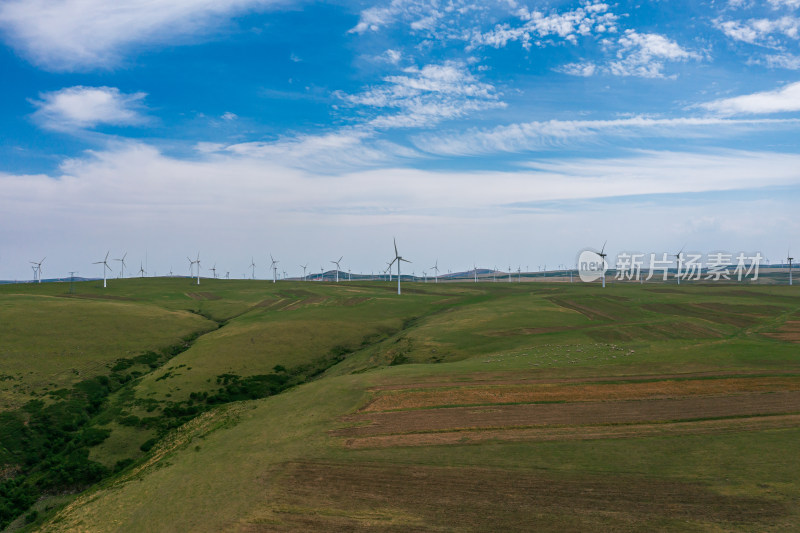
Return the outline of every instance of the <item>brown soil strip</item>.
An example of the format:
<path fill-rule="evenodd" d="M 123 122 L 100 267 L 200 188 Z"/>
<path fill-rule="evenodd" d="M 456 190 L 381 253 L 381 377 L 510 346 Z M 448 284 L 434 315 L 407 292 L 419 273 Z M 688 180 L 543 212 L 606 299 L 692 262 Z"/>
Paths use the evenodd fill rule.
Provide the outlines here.
<path fill-rule="evenodd" d="M 287 464 L 281 473 L 268 507 L 241 529 L 248 532 L 279 531 L 583 531 L 601 530 L 626 531 L 663 530 L 668 523 L 677 531 L 691 524 L 729 524 L 760 524 L 773 522 L 787 515 L 787 507 L 781 503 L 757 497 L 719 494 L 703 484 L 624 474 L 604 475 L 542 472 L 468 467 L 450 468 L 400 464 L 348 464 L 301 462 Z"/>
<path fill-rule="evenodd" d="M 371 412 L 449 406 L 479 405 L 513 403 L 556 402 L 575 402 L 667 398 L 690 396 L 731 394 L 751 392 L 800 391 L 800 378 L 787 378 L 770 377 L 766 378 L 733 378 L 725 379 L 642 382 L 636 383 L 591 385 L 553 384 L 489 386 L 394 392 L 385 392 L 373 399 L 362 411 Z"/>
<path fill-rule="evenodd" d="M 788 320 L 779 328 L 775 332 L 763 333 L 764 336 L 788 342 L 800 343 L 800 320 Z"/>
<path fill-rule="evenodd" d="M 584 305 L 582 305 L 574 301 L 561 298 L 551 297 L 547 299 L 553 303 L 562 307 L 576 311 L 582 314 L 591 320 L 611 321 L 615 321 L 615 318 L 609 315 L 600 312 Z"/>
<path fill-rule="evenodd" d="M 470 430 L 461 431 L 372 436 L 346 439 L 342 444 L 351 449 L 470 444 L 488 441 L 530 441 L 534 442 L 551 441 L 638 438 L 668 435 L 724 433 L 800 427 L 800 415 L 778 415 L 757 417 L 670 423 L 604 426 L 554 427 L 478 431 Z"/>
<path fill-rule="evenodd" d="M 338 436 L 354 436 L 471 429 L 514 428 L 567 425 L 628 424 L 642 422 L 670 421 L 773 414 L 787 414 L 800 412 L 800 392 L 751 393 L 719 397 L 575 403 L 504 405 L 481 407 L 461 407 L 357 414 L 344 417 L 344 421 L 364 425 L 340 429 L 332 433 Z"/>
<path fill-rule="evenodd" d="M 202 301 L 207 300 L 218 300 L 222 297 L 210 292 L 189 292 L 184 294 L 194 300 Z"/>
<path fill-rule="evenodd" d="M 727 379 L 732 377 L 763 376 L 765 371 L 711 372 L 712 371 L 680 374 L 658 374 L 654 375 L 614 376 L 575 378 L 543 378 L 499 379 L 498 376 L 507 374 L 490 373 L 486 374 L 470 374 L 470 378 L 475 377 L 477 379 L 461 380 L 455 379 L 451 381 L 428 381 L 399 384 L 390 384 L 371 386 L 370 391 L 393 390 L 408 390 L 447 387 L 470 386 L 482 386 L 524 384 L 586 383 L 594 383 L 628 381 L 683 380 L 709 378 Z M 774 371 L 770 370 L 769 374 L 779 375 L 784 374 L 797 375 L 797 370 Z"/>
<path fill-rule="evenodd" d="M 64 295 L 58 295 L 58 296 L 66 298 L 88 299 L 101 300 L 107 300 L 130 301 L 135 301 L 134 298 L 120 296 L 108 295 L 79 294 L 66 294 Z"/>

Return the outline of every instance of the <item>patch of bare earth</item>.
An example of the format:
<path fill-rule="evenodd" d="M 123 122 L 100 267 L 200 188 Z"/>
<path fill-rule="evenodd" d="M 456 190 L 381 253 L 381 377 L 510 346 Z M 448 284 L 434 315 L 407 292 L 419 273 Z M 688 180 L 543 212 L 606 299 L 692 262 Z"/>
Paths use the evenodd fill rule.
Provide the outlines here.
<path fill-rule="evenodd" d="M 522 428 L 560 425 L 565 426 L 611 424 L 628 424 L 646 422 L 663 422 L 792 413 L 800 412 L 800 391 L 785 391 L 769 393 L 748 393 L 726 396 L 671 399 L 540 404 L 502 405 L 478 407 L 461 407 L 366 413 L 347 416 L 343 420 L 357 425 L 332 432 L 335 436 L 355 437 L 371 435 L 480 429 Z"/>
<path fill-rule="evenodd" d="M 551 427 L 508 429 L 470 430 L 369 436 L 346 439 L 343 444 L 346 448 L 353 449 L 471 444 L 489 441 L 524 441 L 535 442 L 577 440 L 621 439 L 676 435 L 716 434 L 749 431 L 758 431 L 800 427 L 800 415 L 776 415 L 754 417 L 648 424 Z"/>
<path fill-rule="evenodd" d="M 787 342 L 800 343 L 800 320 L 788 320 L 779 328 L 773 332 L 763 333 L 765 336 Z"/>
<path fill-rule="evenodd" d="M 467 386 L 419 390 L 382 391 L 361 410 L 369 412 L 449 406 L 547 402 L 575 402 L 667 398 L 690 396 L 734 394 L 749 392 L 786 391 L 800 391 L 800 377 L 754 377 L 744 378 L 673 380 L 602 384 L 546 383 L 509 385 Z"/>
<path fill-rule="evenodd" d="M 187 292 L 185 295 L 192 299 L 198 301 L 215 300 L 219 300 L 220 296 L 210 292 Z"/>
<path fill-rule="evenodd" d="M 653 529 L 685 530 L 687 526 L 749 524 L 766 524 L 785 516 L 788 511 L 782 504 L 761 498 L 719 494 L 703 484 L 628 475 L 596 475 L 480 468 L 452 468 L 410 465 L 352 464 L 298 462 L 285 465 L 267 507 L 240 529 L 248 532 L 285 531 L 586 531 L 594 530 L 639 531 Z"/>

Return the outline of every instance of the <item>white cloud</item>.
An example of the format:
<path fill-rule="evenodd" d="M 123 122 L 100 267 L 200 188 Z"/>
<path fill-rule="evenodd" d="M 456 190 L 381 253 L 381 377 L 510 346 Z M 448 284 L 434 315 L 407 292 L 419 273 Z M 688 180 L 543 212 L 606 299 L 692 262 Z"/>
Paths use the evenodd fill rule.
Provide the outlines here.
<path fill-rule="evenodd" d="M 414 145 L 421 151 L 437 155 L 456 156 L 466 156 L 507 152 L 521 152 L 559 148 L 568 143 L 594 141 L 611 137 L 664 137 L 675 138 L 718 137 L 722 135 L 733 135 L 742 131 L 750 131 L 756 128 L 778 128 L 786 126 L 796 127 L 800 120 L 780 120 L 770 119 L 738 120 L 715 118 L 696 118 L 660 119 L 638 116 L 616 120 L 538 121 L 506 125 L 488 129 L 475 129 L 457 133 L 439 132 L 435 135 L 419 135 L 414 140 Z"/>
<path fill-rule="evenodd" d="M 221 117 L 223 120 L 230 121 L 236 120 L 239 116 L 234 113 L 230 112 L 225 112 Z"/>
<path fill-rule="evenodd" d="M 589 62 L 568 63 L 555 70 L 570 75 L 587 77 L 600 73 L 619 76 L 632 76 L 648 78 L 665 78 L 664 71 L 666 62 L 681 62 L 689 60 L 701 60 L 703 56 L 696 52 L 686 49 L 663 35 L 648 33 L 641 33 L 628 28 L 615 42 L 610 39 L 604 39 L 604 46 L 609 49 L 616 49 L 616 59 L 600 64 Z"/>
<path fill-rule="evenodd" d="M 776 90 L 756 93 L 731 98 L 721 99 L 699 105 L 699 107 L 724 115 L 751 114 L 765 114 L 800 111 L 800 82 L 795 82 Z"/>
<path fill-rule="evenodd" d="M 538 40 L 553 36 L 573 42 L 577 42 L 577 37 L 595 34 L 612 33 L 616 31 L 617 16 L 609 11 L 609 5 L 601 2 L 595 2 L 570 11 L 545 13 L 520 8 L 516 14 L 523 23 L 517 26 L 506 23 L 496 25 L 490 32 L 475 32 L 470 39 L 470 47 L 487 46 L 498 48 L 505 47 L 509 42 L 520 41 L 525 49 L 531 48 L 532 43 L 541 44 Z"/>
<path fill-rule="evenodd" d="M 699 54 L 685 49 L 673 41 L 659 34 L 645 33 L 640 33 L 630 29 L 625 31 L 618 41 L 619 49 L 617 53 L 617 60 L 610 62 L 607 68 L 611 74 L 623 76 L 637 76 L 649 78 L 656 78 L 663 77 L 664 61 L 685 61 L 691 59 L 698 60 L 703 57 Z"/>
<path fill-rule="evenodd" d="M 780 46 L 780 35 L 797 41 L 800 36 L 800 18 L 789 16 L 784 16 L 777 19 L 770 19 L 764 18 L 739 21 L 731 20 L 716 20 L 714 25 L 727 36 L 735 40 L 751 44 L 756 44 L 775 48 Z"/>
<path fill-rule="evenodd" d="M 562 66 L 555 70 L 569 75 L 587 77 L 591 77 L 598 71 L 598 67 L 596 64 L 589 62 L 580 62 L 578 63 L 570 63 Z"/>
<path fill-rule="evenodd" d="M 34 119 L 43 126 L 50 129 L 63 130 L 88 129 L 101 125 L 127 126 L 144 124 L 148 119 L 140 112 L 143 108 L 142 100 L 146 97 L 146 93 L 123 94 L 115 87 L 92 87 L 77 86 L 40 94 L 40 100 L 32 102 L 39 108 L 33 114 Z"/>
<path fill-rule="evenodd" d="M 446 63 L 404 68 L 402 75 L 386 76 L 383 84 L 372 87 L 360 93 L 351 95 L 341 95 L 344 100 L 353 105 L 377 109 L 383 111 L 367 121 L 369 125 L 379 128 L 408 127 L 428 127 L 447 119 L 451 119 L 463 116 L 471 112 L 504 106 L 494 86 L 480 81 L 471 74 L 464 63 L 451 61 Z"/>
<path fill-rule="evenodd" d="M 205 153 L 230 154 L 249 160 L 261 159 L 290 168 L 297 168 L 322 174 L 328 174 L 389 164 L 405 158 L 419 157 L 419 153 L 396 144 L 375 139 L 372 131 L 362 128 L 346 128 L 341 130 L 325 134 L 287 137 L 271 142 L 251 142 L 228 145 L 201 143 L 197 145 L 198 152 Z"/>
<path fill-rule="evenodd" d="M 104 0 L 8 0 L 0 4 L 0 25 L 11 45 L 35 63 L 51 70 L 68 70 L 110 66 L 118 62 L 124 49 L 132 45 L 172 42 L 207 31 L 239 13 L 276 4 L 279 0 L 173 0 L 155 3 L 151 0 L 108 1 Z"/>
<path fill-rule="evenodd" d="M 800 5 L 800 0 L 768 0 L 771 5 L 775 8 L 783 7 L 787 7 L 791 9 L 797 9 Z"/>
<path fill-rule="evenodd" d="M 788 53 L 780 53 L 782 54 L 766 55 L 763 62 L 770 68 L 782 68 L 790 70 L 800 70 L 800 57 L 796 55 Z"/>

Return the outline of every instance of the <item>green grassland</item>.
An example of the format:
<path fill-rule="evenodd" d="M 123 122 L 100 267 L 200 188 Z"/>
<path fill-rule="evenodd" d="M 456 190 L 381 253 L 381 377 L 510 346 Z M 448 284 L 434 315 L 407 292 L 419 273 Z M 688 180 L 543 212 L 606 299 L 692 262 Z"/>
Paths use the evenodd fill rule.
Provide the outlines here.
<path fill-rule="evenodd" d="M 459 530 L 746 530 L 782 530 L 800 522 L 800 427 L 792 417 L 800 412 L 792 402 L 786 409 L 753 417 L 694 414 L 643 424 L 563 424 L 545 428 L 501 422 L 502 398 L 475 409 L 498 413 L 497 428 L 459 428 L 458 438 L 436 444 L 449 430 L 433 428 L 403 433 L 390 427 L 375 437 L 391 439 L 378 446 L 352 432 L 354 417 L 386 388 L 412 391 L 433 387 L 445 407 L 447 392 L 468 387 L 555 387 L 587 382 L 617 384 L 633 379 L 679 387 L 682 381 L 742 376 L 752 380 L 786 378 L 789 388 L 766 392 L 791 395 L 800 370 L 800 289 L 775 285 L 672 285 L 535 283 L 406 283 L 401 297 L 393 284 L 380 282 L 325 283 L 204 280 L 199 287 L 186 279 L 111 279 L 106 290 L 97 282 L 81 282 L 67 295 L 68 284 L 0 286 L 0 394 L 10 430 L 0 438 L 0 479 L 7 494 L 38 481 L 33 514 L 18 518 L 10 527 L 46 531 L 144 531 Z M 21 442 L 40 442 L 20 424 L 71 410 L 42 411 L 70 399 L 75 410 L 83 397 L 91 400 L 80 419 L 58 434 L 64 446 L 21 464 Z M 91 471 L 91 476 L 52 479 L 47 470 L 75 463 L 77 450 L 88 456 L 66 473 Z M 86 379 L 110 379 L 97 393 Z M 619 430 L 628 432 L 610 439 L 592 433 Z M 491 430 L 489 439 L 475 434 Z"/>

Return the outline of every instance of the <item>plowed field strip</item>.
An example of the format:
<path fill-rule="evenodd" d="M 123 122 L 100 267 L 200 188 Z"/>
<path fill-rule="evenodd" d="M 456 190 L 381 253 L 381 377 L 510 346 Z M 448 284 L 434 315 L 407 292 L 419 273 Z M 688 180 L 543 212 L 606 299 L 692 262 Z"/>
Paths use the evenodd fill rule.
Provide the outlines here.
<path fill-rule="evenodd" d="M 680 374 L 670 374 L 592 377 L 578 378 L 521 378 L 507 379 L 495 373 L 485 374 L 471 374 L 472 379 L 468 380 L 434 381 L 425 381 L 377 385 L 370 388 L 371 391 L 388 390 L 399 390 L 467 386 L 479 386 L 524 384 L 577 383 L 594 383 L 630 381 L 684 380 L 714 378 L 724 379 L 734 377 L 769 377 L 785 375 L 797 375 L 797 370 L 785 370 L 787 371 L 753 372 L 703 372 Z"/>
<path fill-rule="evenodd" d="M 480 468 L 449 468 L 409 465 L 289 463 L 282 472 L 269 509 L 243 529 L 250 531 L 448 531 L 574 531 L 598 529 L 621 531 L 664 529 L 664 519 L 695 523 L 757 524 L 771 521 L 785 515 L 787 510 L 783 504 L 757 497 L 718 494 L 703 484 L 628 475 L 563 474 Z"/>
<path fill-rule="evenodd" d="M 476 431 L 472 430 L 370 436 L 346 439 L 342 444 L 347 448 L 352 449 L 466 444 L 495 440 L 504 441 L 528 441 L 537 442 L 550 441 L 636 438 L 666 435 L 724 433 L 800 427 L 800 415 L 774 415 L 748 418 L 737 418 L 718 420 L 704 420 L 688 422 L 600 426 L 544 427 L 536 428 L 489 430 Z"/>
<path fill-rule="evenodd" d="M 739 394 L 730 396 L 674 399 L 549 404 L 500 405 L 489 407 L 463 407 L 370 413 L 363 413 L 346 417 L 342 420 L 353 423 L 369 424 L 337 430 L 332 434 L 342 436 L 358 436 L 467 429 L 552 426 L 557 425 L 578 425 L 621 424 L 643 422 L 672 421 L 772 414 L 788 414 L 800 412 L 800 392 L 788 392 Z"/>
<path fill-rule="evenodd" d="M 510 403 L 525 403 L 563 401 L 597 401 L 659 398 L 743 393 L 747 392 L 800 391 L 800 377 L 741 378 L 694 380 L 637 382 L 620 384 L 586 385 L 564 384 L 538 384 L 448 388 L 407 391 L 382 392 L 362 409 L 366 412 L 373 412 L 446 406 L 482 405 Z"/>

